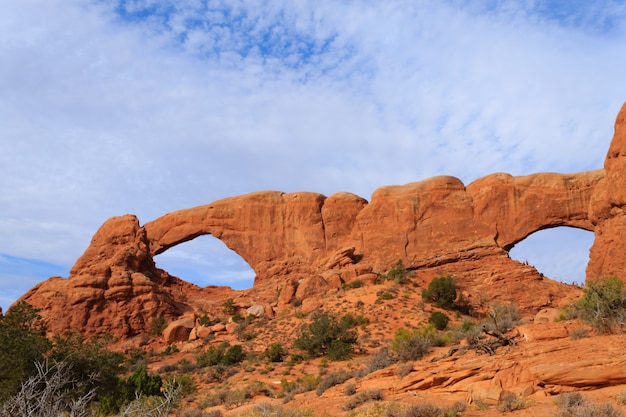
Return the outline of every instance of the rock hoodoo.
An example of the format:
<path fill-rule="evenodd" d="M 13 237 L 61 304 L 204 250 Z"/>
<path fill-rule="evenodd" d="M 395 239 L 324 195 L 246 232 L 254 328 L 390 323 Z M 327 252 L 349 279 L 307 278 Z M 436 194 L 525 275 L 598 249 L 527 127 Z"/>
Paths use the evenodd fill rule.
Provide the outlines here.
<path fill-rule="evenodd" d="M 457 177 L 441 176 L 400 186 L 388 186 L 377 189 L 369 201 L 350 193 L 337 193 L 328 197 L 312 192 L 287 193 L 268 191 L 223 199 L 210 204 L 169 213 L 140 227 L 136 216 L 128 215 L 108 219 L 97 232 L 88 248 L 71 270 L 69 279 L 51 278 L 29 291 L 23 298 L 43 311 L 44 316 L 56 318 L 48 324 L 53 331 L 60 331 L 80 327 L 94 333 L 108 332 L 120 336 L 129 336 L 146 330 L 149 318 L 161 315 L 176 318 L 210 303 L 212 288 L 202 289 L 182 281 L 155 267 L 152 257 L 176 245 L 205 234 L 213 235 L 242 257 L 256 273 L 254 287 L 244 294 L 261 302 L 288 302 L 296 295 L 298 281 L 324 282 L 334 287 L 358 277 L 386 271 L 400 259 L 406 267 L 427 278 L 440 274 L 453 274 L 459 281 L 492 288 L 487 291 L 498 292 L 492 284 L 503 278 L 515 283 L 512 288 L 527 289 L 530 281 L 541 280 L 541 275 L 533 268 L 510 259 L 507 253 L 515 244 L 538 230 L 559 226 L 568 226 L 594 231 L 595 239 L 587 272 L 587 280 L 622 273 L 626 268 L 626 211 L 626 104 L 619 113 L 604 169 L 573 174 L 541 173 L 519 177 L 498 173 L 481 178 L 466 186 Z M 522 307 L 536 310 L 544 304 L 536 294 L 527 294 L 528 300 L 521 300 Z"/>

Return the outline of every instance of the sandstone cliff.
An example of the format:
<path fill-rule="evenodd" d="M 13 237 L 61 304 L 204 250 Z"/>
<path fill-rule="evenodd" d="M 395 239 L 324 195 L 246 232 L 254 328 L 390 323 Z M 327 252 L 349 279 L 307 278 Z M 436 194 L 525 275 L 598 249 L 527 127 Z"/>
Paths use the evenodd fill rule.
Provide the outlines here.
<path fill-rule="evenodd" d="M 145 332 L 151 319 L 158 316 L 173 318 L 210 307 L 217 294 L 229 294 L 227 289 L 201 288 L 178 279 L 155 267 L 153 256 L 181 243 L 208 233 L 221 240 L 244 259 L 256 273 L 254 287 L 238 295 L 276 306 L 291 300 L 299 292 L 299 298 L 314 298 L 328 289 L 359 277 L 367 279 L 386 271 L 399 260 L 424 280 L 443 274 L 452 274 L 470 296 L 482 292 L 503 300 L 515 300 L 524 311 L 535 312 L 560 290 L 553 281 L 546 280 L 532 267 L 510 259 L 507 252 L 517 243 L 537 230 L 559 226 L 568 226 L 594 231 L 595 239 L 587 271 L 587 279 L 595 279 L 612 274 L 622 275 L 625 269 L 626 191 L 626 104 L 618 115 L 614 135 L 603 169 L 575 174 L 540 173 L 521 177 L 498 173 L 479 179 L 466 186 L 457 177 L 441 176 L 405 185 L 380 187 L 368 201 L 351 193 L 337 193 L 329 197 L 311 192 L 287 193 L 268 191 L 223 199 L 210 204 L 169 213 L 142 226 L 135 216 L 127 215 L 108 219 L 97 232 L 90 245 L 72 269 L 68 279 L 53 277 L 30 290 L 22 299 L 41 309 L 52 332 L 82 329 L 88 334 L 109 333 L 123 337 Z"/>

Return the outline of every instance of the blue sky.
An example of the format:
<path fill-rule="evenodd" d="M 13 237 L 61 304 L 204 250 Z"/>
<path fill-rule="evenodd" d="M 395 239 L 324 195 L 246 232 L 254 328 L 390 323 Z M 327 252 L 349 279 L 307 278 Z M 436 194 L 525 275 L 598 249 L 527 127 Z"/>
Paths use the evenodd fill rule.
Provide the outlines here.
<path fill-rule="evenodd" d="M 50 275 L 64 275 L 86 248 L 94 232 L 108 217 L 134 212 L 142 223 L 172 211 L 258 190 L 352 192 L 367 198 L 382 185 L 409 183 L 442 173 L 456 176 L 466 183 L 500 170 L 517 176 L 537 172 L 576 172 L 601 168 L 609 144 L 615 117 L 626 97 L 626 6 L 624 1 L 428 1 L 212 1 L 4 0 L 0 23 L 0 190 L 0 306 L 5 308 L 19 295 Z M 203 238 L 178 246 L 156 258 L 157 264 L 182 278 L 202 285 L 220 283 L 241 287 L 250 286 L 250 269 L 215 239 Z M 530 249 L 514 248 L 514 252 L 557 279 L 581 281 L 593 235 L 559 228 L 554 238 L 533 242 Z"/>

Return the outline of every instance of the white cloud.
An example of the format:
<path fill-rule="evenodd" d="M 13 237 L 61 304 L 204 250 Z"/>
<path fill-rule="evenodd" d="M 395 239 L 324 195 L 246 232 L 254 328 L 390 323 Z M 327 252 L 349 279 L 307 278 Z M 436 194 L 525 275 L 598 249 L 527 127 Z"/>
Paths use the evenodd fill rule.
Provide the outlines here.
<path fill-rule="evenodd" d="M 626 95 L 623 73 L 626 62 L 625 7 L 619 2 L 551 2 L 551 9 L 542 2 L 482 1 L 356 2 L 149 1 L 7 0 L 0 18 L 0 158 L 4 174 L 0 180 L 0 236 L 0 253 L 70 266 L 86 247 L 92 234 L 108 216 L 135 212 L 143 223 L 170 211 L 256 190 L 351 191 L 366 198 L 381 185 L 405 183 L 440 174 L 456 175 L 466 183 L 497 170 L 519 175 L 542 171 L 576 172 L 601 167 L 611 135 L 614 118 Z M 198 254 L 203 250 L 180 246 L 177 250 Z M 3 281 L 0 288 L 19 288 Z"/>

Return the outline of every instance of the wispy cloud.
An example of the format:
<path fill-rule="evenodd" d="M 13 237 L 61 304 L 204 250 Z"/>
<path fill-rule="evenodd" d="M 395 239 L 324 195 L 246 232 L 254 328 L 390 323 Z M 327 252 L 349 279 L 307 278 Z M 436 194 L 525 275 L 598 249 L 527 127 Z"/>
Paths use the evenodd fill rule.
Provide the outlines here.
<path fill-rule="evenodd" d="M 601 167 L 612 132 L 613 119 L 626 96 L 623 74 L 626 63 L 626 11 L 623 2 L 464 0 L 401 2 L 212 1 L 7 0 L 0 16 L 0 158 L 4 174 L 0 179 L 0 253 L 69 266 L 88 245 L 90 237 L 108 216 L 135 212 L 143 223 L 174 210 L 256 190 L 350 191 L 367 198 L 377 186 L 400 184 L 439 174 L 455 175 L 467 183 L 491 172 L 504 171 L 517 175 L 543 171 L 575 172 Z M 28 289 L 3 280 L 1 288 Z M 203 251 L 179 246 L 176 250 L 197 254 Z"/>

